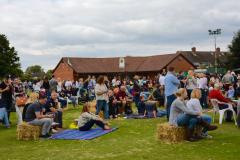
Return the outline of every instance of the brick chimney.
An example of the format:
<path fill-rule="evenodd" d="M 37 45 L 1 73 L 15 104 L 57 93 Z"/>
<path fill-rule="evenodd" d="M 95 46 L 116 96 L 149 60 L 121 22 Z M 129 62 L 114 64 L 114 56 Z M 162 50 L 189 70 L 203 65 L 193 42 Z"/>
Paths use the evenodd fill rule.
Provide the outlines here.
<path fill-rule="evenodd" d="M 216 52 L 219 53 L 221 52 L 221 50 L 218 46 L 218 48 L 216 48 Z"/>
<path fill-rule="evenodd" d="M 196 47 L 193 47 L 191 48 L 192 52 L 191 52 L 193 56 L 197 56 L 196 51 Z"/>
<path fill-rule="evenodd" d="M 194 54 L 196 51 L 196 47 L 192 47 L 191 49 Z"/>

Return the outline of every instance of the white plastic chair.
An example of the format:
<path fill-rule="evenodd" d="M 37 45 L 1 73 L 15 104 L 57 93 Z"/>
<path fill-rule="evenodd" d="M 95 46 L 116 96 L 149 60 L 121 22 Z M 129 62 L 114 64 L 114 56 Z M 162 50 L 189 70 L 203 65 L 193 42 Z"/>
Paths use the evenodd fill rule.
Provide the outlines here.
<path fill-rule="evenodd" d="M 235 125 L 237 125 L 236 118 L 236 114 L 233 108 L 232 104 L 218 101 L 217 99 L 212 99 L 210 100 L 214 110 L 213 121 L 214 122 L 215 117 L 216 113 L 219 113 L 219 124 L 223 124 L 222 123 L 224 116 L 225 111 L 232 111 L 234 120 L 235 121 Z M 219 108 L 219 104 L 227 104 L 228 106 L 229 107 L 221 110 Z"/>

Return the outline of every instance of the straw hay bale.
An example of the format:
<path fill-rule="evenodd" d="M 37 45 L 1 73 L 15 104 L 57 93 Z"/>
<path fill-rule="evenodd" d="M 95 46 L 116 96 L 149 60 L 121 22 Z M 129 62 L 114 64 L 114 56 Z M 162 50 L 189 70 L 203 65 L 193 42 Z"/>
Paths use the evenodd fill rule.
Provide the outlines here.
<path fill-rule="evenodd" d="M 25 123 L 23 123 L 19 125 L 18 124 L 17 131 L 17 139 L 20 140 L 38 140 L 41 133 L 41 126 L 28 125 L 30 124 L 23 122 Z"/>
<path fill-rule="evenodd" d="M 161 123 L 163 124 L 158 124 L 157 127 L 157 134 L 158 138 L 166 142 L 174 143 L 182 141 L 185 139 L 186 139 L 186 129 L 182 127 L 180 127 L 172 126 L 167 123 Z"/>
<path fill-rule="evenodd" d="M 184 127 L 180 127 L 172 126 L 167 123 L 157 124 L 157 137 L 163 141 L 171 143 L 175 143 L 180 142 L 187 139 L 187 129 Z M 197 126 L 194 131 L 195 136 L 196 135 L 200 135 L 202 131 L 202 127 L 201 126 Z"/>

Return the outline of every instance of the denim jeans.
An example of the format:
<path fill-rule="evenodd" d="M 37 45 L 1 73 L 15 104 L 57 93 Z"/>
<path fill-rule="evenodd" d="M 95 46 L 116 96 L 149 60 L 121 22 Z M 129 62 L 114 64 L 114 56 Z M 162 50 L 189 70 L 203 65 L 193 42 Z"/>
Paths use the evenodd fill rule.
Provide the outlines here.
<path fill-rule="evenodd" d="M 195 118 L 189 115 L 184 114 L 180 114 L 177 118 L 177 122 L 178 126 L 186 126 L 190 129 L 194 129 L 196 126 L 198 122 L 197 118 Z"/>
<path fill-rule="evenodd" d="M 104 119 L 108 119 L 109 117 L 109 107 L 107 102 L 105 101 L 107 100 L 97 100 L 97 106 L 96 104 L 97 108 L 96 113 L 97 116 L 102 109 L 104 113 Z"/>
<path fill-rule="evenodd" d="M 17 122 L 18 125 L 22 123 L 23 121 L 22 116 L 23 108 L 25 107 L 20 107 L 15 104 L 16 112 L 18 119 L 18 124 Z"/>
<path fill-rule="evenodd" d="M 211 124 L 212 120 L 211 116 L 205 114 L 201 116 L 202 120 L 208 123 L 209 124 Z"/>
<path fill-rule="evenodd" d="M 95 124 L 100 127 L 104 129 L 105 124 L 101 121 L 97 120 L 93 120 L 93 119 L 89 121 L 84 125 L 85 126 L 79 127 L 80 132 L 81 131 L 87 131 L 91 129 L 94 124 Z"/>
<path fill-rule="evenodd" d="M 211 124 L 212 120 L 212 118 L 208 115 L 205 114 L 201 116 L 202 120 L 208 123 L 209 124 Z M 203 128 L 203 132 L 202 130 L 203 133 L 207 133 L 207 128 Z"/>
<path fill-rule="evenodd" d="M 61 106 L 61 108 L 65 108 L 67 105 L 67 100 L 63 98 L 59 98 L 58 101 L 60 102 Z"/>
<path fill-rule="evenodd" d="M 72 96 L 68 98 L 70 99 L 72 103 L 74 108 L 76 107 L 77 103 L 77 98 L 75 96 Z"/>
<path fill-rule="evenodd" d="M 12 100 L 9 100 L 5 101 L 2 105 L 2 107 L 6 109 L 8 117 L 8 122 L 10 119 L 10 115 L 12 104 Z"/>
<path fill-rule="evenodd" d="M 49 132 L 51 128 L 52 123 L 52 119 L 48 118 L 43 118 L 41 119 L 34 119 L 33 121 L 27 122 L 31 125 L 42 126 L 42 130 L 41 133 L 42 135 L 46 135 L 48 132 L 49 134 Z"/>
<path fill-rule="evenodd" d="M 4 121 L 4 125 L 7 127 L 9 127 L 10 126 L 8 118 L 8 114 L 6 108 L 0 108 L 0 119 Z"/>
<path fill-rule="evenodd" d="M 156 103 L 149 103 L 145 102 L 145 106 L 148 118 L 149 117 L 153 117 L 156 115 L 154 115 L 157 111 Z"/>
<path fill-rule="evenodd" d="M 173 94 L 169 96 L 167 96 L 167 107 L 166 105 L 167 118 L 169 121 L 170 111 L 171 105 L 176 98 L 177 97 Z"/>
<path fill-rule="evenodd" d="M 145 103 L 141 101 L 140 100 L 137 106 L 139 107 L 137 107 L 138 111 L 139 116 L 140 115 L 144 115 L 146 108 Z"/>

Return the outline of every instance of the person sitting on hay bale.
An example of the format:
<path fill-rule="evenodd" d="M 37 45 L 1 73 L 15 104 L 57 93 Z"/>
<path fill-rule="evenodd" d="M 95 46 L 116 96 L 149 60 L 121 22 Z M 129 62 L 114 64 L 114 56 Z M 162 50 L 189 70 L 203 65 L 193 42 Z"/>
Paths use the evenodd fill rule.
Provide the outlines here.
<path fill-rule="evenodd" d="M 95 124 L 105 130 L 107 130 L 111 129 L 109 125 L 105 122 L 104 122 L 102 118 L 101 118 L 97 115 L 96 115 L 92 112 L 90 111 L 92 110 L 96 110 L 95 105 L 92 105 L 91 102 L 86 102 L 83 106 L 82 112 L 78 120 L 78 126 L 80 131 L 87 131 L 91 129 L 94 124 Z"/>
<path fill-rule="evenodd" d="M 201 113 L 203 112 L 202 107 L 200 103 L 201 94 L 201 90 L 199 89 L 193 89 L 193 91 L 191 93 L 191 98 L 187 103 L 187 108 L 190 109 L 191 109 L 197 112 L 201 112 Z M 208 135 L 207 131 L 209 130 L 207 126 L 209 125 L 205 125 L 205 126 L 202 131 L 202 134 L 200 136 L 203 138 L 210 138 L 212 137 Z M 210 124 L 212 120 L 210 116 L 209 115 L 203 114 L 201 117 L 203 122 L 205 122 L 209 124 Z M 218 127 L 214 126 L 213 125 L 212 130 L 217 128 Z"/>
<path fill-rule="evenodd" d="M 187 99 L 187 93 L 186 89 L 182 88 L 180 88 L 177 92 L 176 94 L 177 98 L 172 104 L 171 107 L 169 121 L 170 125 L 181 126 L 186 126 L 187 128 L 187 140 L 192 142 L 198 140 L 198 137 L 195 137 L 194 134 L 194 128 L 199 124 L 206 127 L 208 130 L 212 130 L 214 127 L 211 126 L 205 122 L 201 120 L 201 117 L 202 113 L 197 111 L 195 111 L 188 109 L 184 100 L 186 97 Z"/>
<path fill-rule="evenodd" d="M 50 137 L 49 130 L 50 132 L 52 121 L 53 115 L 43 115 L 43 105 L 45 105 L 47 101 L 47 98 L 45 94 L 39 94 L 39 96 L 38 101 L 35 102 L 29 105 L 26 112 L 25 118 L 26 122 L 31 125 L 42 126 L 41 136 L 39 137 L 46 138 Z"/>
<path fill-rule="evenodd" d="M 54 122 L 58 123 L 60 124 L 56 127 L 61 128 L 62 128 L 62 110 L 60 106 L 60 103 L 58 101 L 58 94 L 54 91 L 51 92 L 51 97 L 46 101 L 48 102 L 44 105 L 45 109 L 45 113 L 43 113 L 47 115 L 50 114 L 54 114 Z"/>
<path fill-rule="evenodd" d="M 26 113 L 27 109 L 30 105 L 38 100 L 39 94 L 35 92 L 31 92 L 29 95 L 29 98 L 28 98 L 26 103 L 23 109 L 22 117 L 23 121 L 26 121 Z"/>

